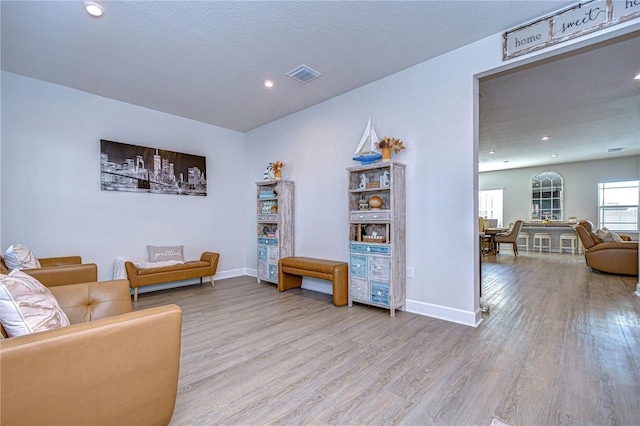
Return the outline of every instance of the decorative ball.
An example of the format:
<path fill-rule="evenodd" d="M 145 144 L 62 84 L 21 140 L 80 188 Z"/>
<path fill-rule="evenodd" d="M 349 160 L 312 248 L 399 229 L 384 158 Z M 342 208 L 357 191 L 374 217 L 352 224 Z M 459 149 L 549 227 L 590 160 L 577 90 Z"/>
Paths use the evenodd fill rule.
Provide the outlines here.
<path fill-rule="evenodd" d="M 379 196 L 375 195 L 369 198 L 369 205 L 371 209 L 379 209 L 381 208 L 383 203 L 381 198 Z"/>

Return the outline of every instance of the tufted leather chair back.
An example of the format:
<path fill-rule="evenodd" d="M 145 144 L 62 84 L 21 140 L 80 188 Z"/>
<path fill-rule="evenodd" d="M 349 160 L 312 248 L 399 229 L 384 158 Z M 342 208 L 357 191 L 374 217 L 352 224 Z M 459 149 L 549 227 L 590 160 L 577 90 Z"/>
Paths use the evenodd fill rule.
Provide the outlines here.
<path fill-rule="evenodd" d="M 129 288 L 129 284 L 127 280 L 117 280 L 117 284 L 103 285 L 99 282 L 94 282 L 52 287 L 49 288 L 66 314 L 71 324 L 81 323 L 114 316 L 130 312 L 132 311 L 132 307 Z"/>

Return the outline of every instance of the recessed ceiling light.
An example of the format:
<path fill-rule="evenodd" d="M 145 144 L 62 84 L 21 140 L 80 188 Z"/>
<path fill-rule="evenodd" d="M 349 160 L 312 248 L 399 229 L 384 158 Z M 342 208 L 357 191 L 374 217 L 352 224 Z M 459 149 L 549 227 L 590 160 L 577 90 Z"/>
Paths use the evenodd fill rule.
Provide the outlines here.
<path fill-rule="evenodd" d="M 274 82 L 271 80 L 265 80 L 264 82 L 264 86 L 268 88 L 270 88 L 274 86 Z"/>
<path fill-rule="evenodd" d="M 491 150 L 493 151 L 489 151 L 490 156 L 491 155 L 495 154 L 495 151 Z"/>
<path fill-rule="evenodd" d="M 540 140 L 546 141 L 550 139 L 550 137 L 548 136 L 544 136 L 540 138 L 542 139 Z"/>
<path fill-rule="evenodd" d="M 93 2 L 85 2 L 84 5 L 87 12 L 91 15 L 95 17 L 99 17 L 103 15 L 103 11 L 102 7 L 98 4 Z"/>
<path fill-rule="evenodd" d="M 551 156 L 555 158 L 556 156 L 557 158 L 558 154 L 552 154 Z"/>
<path fill-rule="evenodd" d="M 638 74 L 633 78 L 636 80 L 640 80 L 640 73 Z"/>

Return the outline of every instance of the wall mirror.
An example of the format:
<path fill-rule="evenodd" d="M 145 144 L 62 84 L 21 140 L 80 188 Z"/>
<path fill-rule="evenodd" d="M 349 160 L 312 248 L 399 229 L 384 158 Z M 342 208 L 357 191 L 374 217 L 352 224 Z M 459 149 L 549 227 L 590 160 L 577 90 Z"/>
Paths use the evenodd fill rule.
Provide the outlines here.
<path fill-rule="evenodd" d="M 533 177 L 531 183 L 531 221 L 538 221 L 547 220 L 554 221 L 563 221 L 563 179 L 561 175 L 554 171 L 545 171 Z"/>

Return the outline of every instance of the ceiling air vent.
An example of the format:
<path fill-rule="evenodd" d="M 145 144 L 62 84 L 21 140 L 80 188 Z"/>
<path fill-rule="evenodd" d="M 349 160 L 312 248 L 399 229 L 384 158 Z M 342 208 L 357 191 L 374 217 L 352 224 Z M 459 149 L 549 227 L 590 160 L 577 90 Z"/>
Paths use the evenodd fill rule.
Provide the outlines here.
<path fill-rule="evenodd" d="M 623 150 L 622 146 L 617 148 L 611 148 L 607 149 L 607 152 L 611 153 L 612 152 L 619 152 Z"/>
<path fill-rule="evenodd" d="M 320 73 L 303 64 L 300 66 L 288 72 L 287 75 L 296 80 L 302 83 L 307 83 L 321 75 Z"/>

